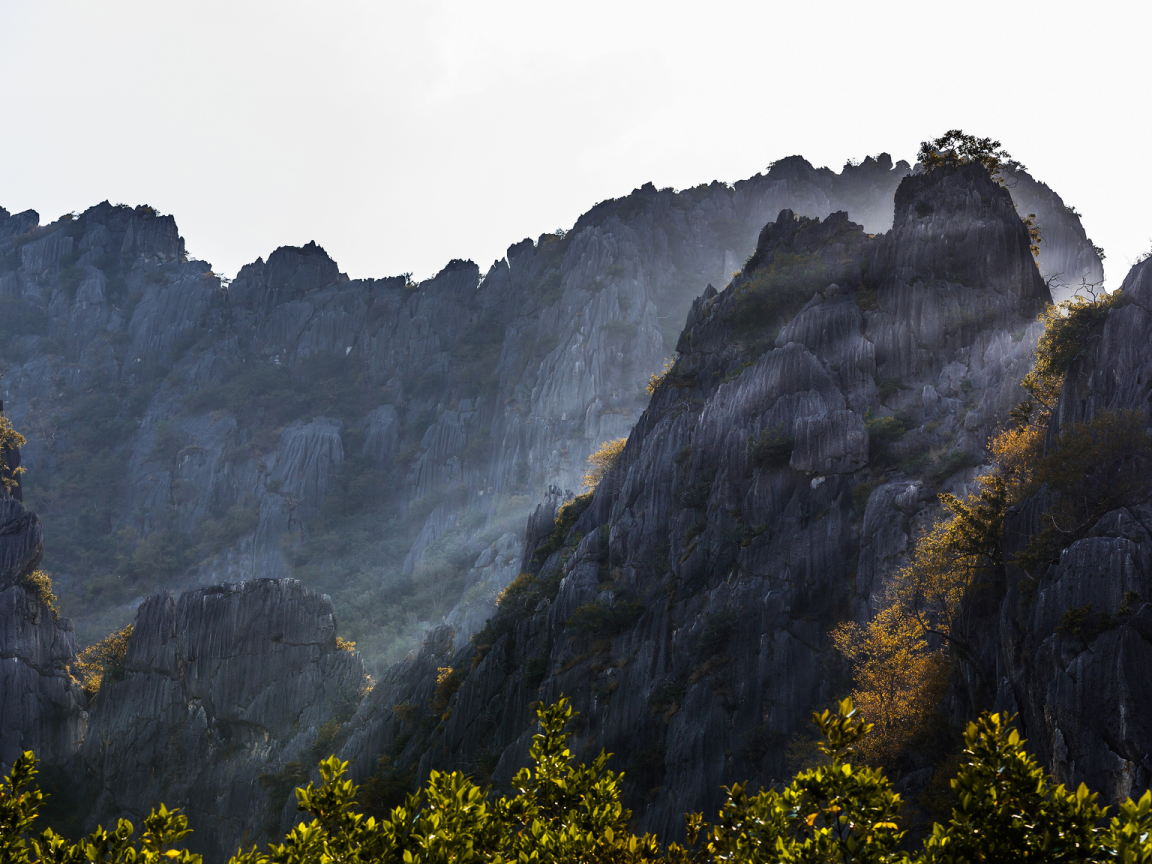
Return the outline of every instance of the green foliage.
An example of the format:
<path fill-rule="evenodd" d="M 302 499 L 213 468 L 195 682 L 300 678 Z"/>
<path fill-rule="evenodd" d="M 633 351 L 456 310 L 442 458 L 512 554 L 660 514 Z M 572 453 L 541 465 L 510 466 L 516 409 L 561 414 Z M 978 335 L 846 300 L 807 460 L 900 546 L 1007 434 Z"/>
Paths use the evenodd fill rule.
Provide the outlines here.
<path fill-rule="evenodd" d="M 862 521 L 866 511 L 868 499 L 875 487 L 873 483 L 866 481 L 853 487 L 852 494 L 852 509 L 853 517 Z"/>
<path fill-rule="evenodd" d="M 748 454 L 755 467 L 764 470 L 774 470 L 788 466 L 795 442 L 792 436 L 786 434 L 784 426 L 781 424 L 769 429 L 764 430 L 757 439 L 749 435 L 748 442 Z"/>
<path fill-rule="evenodd" d="M 821 255 L 777 252 L 769 263 L 751 271 L 736 287 L 737 302 L 734 325 L 737 332 L 743 334 L 777 329 L 804 306 L 813 295 L 835 280 L 834 268 Z"/>
<path fill-rule="evenodd" d="M 869 436 L 869 460 L 875 467 L 882 467 L 893 461 L 891 445 L 898 441 L 911 429 L 915 426 L 915 421 L 906 411 L 900 410 L 888 415 L 876 416 L 870 407 L 865 411 L 864 420 Z"/>
<path fill-rule="evenodd" d="M 634 599 L 629 601 L 616 601 L 613 605 L 597 602 L 582 605 L 577 608 L 567 622 L 569 628 L 602 638 L 612 637 L 624 631 L 639 619 L 643 613 L 645 607 L 640 599 Z"/>
<path fill-rule="evenodd" d="M 537 687 L 543 680 L 547 673 L 550 650 L 550 645 L 545 645 L 527 658 L 522 667 L 524 682 L 527 687 L 532 688 Z"/>
<path fill-rule="evenodd" d="M 227 371 L 220 384 L 205 388 L 186 397 L 183 404 L 191 411 L 225 411 L 235 416 L 245 425 L 275 429 L 299 417 L 326 416 L 340 419 L 350 426 L 365 413 L 383 402 L 385 395 L 381 387 L 370 382 L 363 364 L 356 358 L 316 353 L 302 361 L 295 369 L 258 362 L 241 363 Z"/>
<path fill-rule="evenodd" d="M 1067 424 L 1055 445 L 1039 459 L 1032 473 L 1033 483 L 1046 485 L 1052 502 L 1041 520 L 1042 530 L 1030 539 L 1029 545 L 1016 561 L 1029 572 L 1054 560 L 1059 551 L 1082 537 L 1099 518 L 1110 511 L 1133 503 L 1144 495 L 1152 454 L 1152 439 L 1149 435 L 1145 412 L 1103 410 L 1088 423 Z"/>
<path fill-rule="evenodd" d="M 880 400 L 883 401 L 901 390 L 909 390 L 908 386 L 904 384 L 902 380 L 898 378 L 881 378 L 876 381 Z"/>
<path fill-rule="evenodd" d="M 431 705 L 433 712 L 439 714 L 445 711 L 451 698 L 463 684 L 463 678 L 451 667 L 440 667 L 438 671 L 437 684 Z"/>
<path fill-rule="evenodd" d="M 684 698 L 686 691 L 685 685 L 681 682 L 671 679 L 664 679 L 654 688 L 648 699 L 648 707 L 654 714 L 669 714 L 675 711 Z"/>
<path fill-rule="evenodd" d="M 81 864 L 85 862 L 106 862 L 116 864 L 199 864 L 202 857 L 174 847 L 190 833 L 187 819 L 176 810 L 169 811 L 163 804 L 144 819 L 145 830 L 137 844 L 132 841 L 134 828 L 131 822 L 121 819 L 113 833 L 99 828 L 82 840 L 72 844 L 49 828 L 33 840 L 27 838 L 43 802 L 43 795 L 33 782 L 37 773 L 35 757 L 30 750 L 18 757 L 0 789 L 0 861 L 9 864 Z"/>
<path fill-rule="evenodd" d="M 321 509 L 321 526 L 334 526 L 379 507 L 384 502 L 387 489 L 387 470 L 379 461 L 369 455 L 357 454 L 346 458 L 332 475 Z"/>
<path fill-rule="evenodd" d="M 591 490 L 595 489 L 617 463 L 627 443 L 627 437 L 623 437 L 604 442 L 596 451 L 589 455 L 588 460 L 589 468 L 582 478 L 582 483 Z"/>
<path fill-rule="evenodd" d="M 855 745 L 872 727 L 856 719 L 850 700 L 843 701 L 834 715 L 828 711 L 813 716 L 826 741 L 820 748 L 830 763 L 800 772 L 784 790 L 766 789 L 752 795 L 739 783 L 730 788 L 715 825 L 704 824 L 700 813 L 686 816 L 688 846 L 697 848 L 691 853 L 673 844 L 669 856 L 670 861 L 715 864 L 722 862 L 748 862 L 752 864 L 775 864 L 779 862 L 891 862 L 898 860 L 897 846 L 904 835 L 895 821 L 902 802 L 880 770 L 855 768 L 847 760 Z"/>
<path fill-rule="evenodd" d="M 4 460 L 4 454 L 25 445 L 27 440 L 12 427 L 10 420 L 0 413 L 0 483 L 9 488 L 16 485 L 18 475 L 24 472 L 22 466 L 11 470 Z"/>
<path fill-rule="evenodd" d="M 498 364 L 502 351 L 507 323 L 506 316 L 497 309 L 489 309 L 465 328 L 453 345 L 450 352 L 453 360 L 453 375 L 461 384 L 462 394 L 469 397 L 493 391 L 499 383 Z"/>
<path fill-rule="evenodd" d="M 965 133 L 959 129 L 952 129 L 937 139 L 922 142 L 917 159 L 929 173 L 939 170 L 950 171 L 965 165 L 977 163 L 983 165 L 991 177 L 1003 183 L 999 175 L 1002 170 L 1018 171 L 1024 170 L 1024 166 L 1012 158 L 999 141 L 988 138 L 980 138 Z"/>
<path fill-rule="evenodd" d="M 1052 382 L 1058 385 L 1071 363 L 1085 351 L 1093 339 L 1097 338 L 1110 312 L 1125 300 L 1121 291 L 1092 298 L 1078 296 L 1046 308 L 1039 318 L 1046 325 L 1035 350 L 1036 364 L 1023 383 L 1036 399 L 1052 389 Z"/>
<path fill-rule="evenodd" d="M 706 823 L 700 813 L 686 815 L 687 847 L 673 843 L 663 850 L 651 835 L 636 836 L 628 828 L 631 813 L 620 804 L 623 776 L 607 769 L 608 755 L 602 752 L 590 765 L 575 764 L 564 733 L 574 714 L 564 698 L 537 711 L 541 729 L 529 749 L 534 768 L 524 768 L 512 779 L 512 795 L 487 792 L 462 774 L 433 771 L 421 791 L 407 793 L 397 770 L 388 789 L 379 774 L 359 789 L 347 777 L 347 764 L 332 757 L 320 762 L 321 783 L 297 789 L 298 808 L 311 816 L 266 851 L 237 852 L 230 864 L 369 864 L 499 864 L 647 864 L 967 864 L 1023 861 L 1143 864 L 1152 863 L 1152 791 L 1120 805 L 1118 813 L 1105 823 L 1106 812 L 1082 784 L 1075 792 L 1051 784 L 1016 732 L 998 716 L 985 713 L 967 727 L 958 773 L 952 782 L 956 803 L 947 822 L 935 825 L 920 849 L 911 849 L 898 822 L 902 802 L 881 770 L 854 766 L 850 759 L 872 727 L 858 718 L 850 700 L 812 716 L 822 736 L 823 763 L 801 771 L 785 786 L 751 793 L 740 783 L 728 789 L 715 824 Z M 122 820 L 111 835 L 100 829 L 74 845 L 50 830 L 29 840 L 43 797 L 35 785 L 36 760 L 26 751 L 0 786 L 0 859 L 7 864 L 80 864 L 87 861 L 198 864 L 199 858 L 175 847 L 189 833 L 186 819 L 162 806 L 147 818 L 139 846 L 131 843 L 132 825 Z M 629 759 L 630 781 L 643 790 L 663 783 L 664 751 L 655 746 L 634 752 Z M 779 736 L 753 735 L 751 757 Z M 382 794 L 398 802 L 388 810 L 372 805 Z M 358 797 L 380 816 L 365 816 L 357 807 Z"/>
<path fill-rule="evenodd" d="M 26 299 L 4 296 L 0 298 L 0 357 L 22 363 L 28 356 L 29 347 L 22 341 L 27 337 L 43 336 L 47 333 L 48 317 L 40 307 Z"/>
<path fill-rule="evenodd" d="M 175 429 L 166 421 L 160 421 L 157 425 L 154 435 L 154 447 L 149 457 L 163 463 L 174 463 L 179 453 L 185 445 L 185 441 Z"/>
<path fill-rule="evenodd" d="M 149 534 L 133 551 L 128 559 L 121 566 L 122 572 L 136 579 L 150 579 L 160 584 L 168 582 L 188 567 L 195 561 L 194 544 L 190 536 L 175 529 L 166 529 Z"/>
<path fill-rule="evenodd" d="M 686 508 L 706 509 L 714 482 L 714 471 L 706 474 L 688 487 L 680 497 L 680 505 Z"/>
<path fill-rule="evenodd" d="M 109 635 L 95 644 L 81 651 L 74 662 L 74 668 L 79 677 L 85 692 L 90 699 L 97 694 L 105 678 L 112 680 L 119 680 L 123 678 L 128 650 L 134 626 L 130 624 L 125 627 Z"/>
<path fill-rule="evenodd" d="M 20 580 L 20 584 L 50 610 L 54 619 L 59 619 L 58 599 L 54 592 L 50 574 L 41 570 L 35 570 L 23 576 Z"/>
<path fill-rule="evenodd" d="M 1123 826 L 1118 825 L 1109 833 L 1096 826 L 1105 814 L 1083 783 L 1074 793 L 1061 786 L 1052 787 L 1045 772 L 1025 750 L 1019 734 L 1002 722 L 1000 716 L 985 714 L 968 726 L 965 735 L 964 763 L 953 784 L 957 802 L 948 825 L 936 825 L 925 845 L 926 859 L 934 864 L 1034 860 L 1054 864 L 1061 862 L 1090 862 L 1115 860 L 1109 853 L 1116 849 L 1115 841 L 1123 835 Z M 1147 836 L 1131 845 L 1132 851 L 1145 855 L 1152 853 L 1152 839 Z"/>
<path fill-rule="evenodd" d="M 208 552 L 225 547 L 255 530 L 259 521 L 259 509 L 253 505 L 234 505 L 227 510 L 204 519 L 198 525 L 199 540 L 198 549 L 201 557 Z"/>
<path fill-rule="evenodd" d="M 549 556 L 563 548 L 567 542 L 569 533 L 579 518 L 591 504 L 594 490 L 565 501 L 558 509 L 554 522 L 554 528 L 542 544 L 537 547 L 533 554 L 533 563 L 538 566 L 544 563 Z"/>
<path fill-rule="evenodd" d="M 703 662 L 721 656 L 727 649 L 732 636 L 736 629 L 738 621 L 737 613 L 731 609 L 726 609 L 719 612 L 710 614 L 707 618 L 696 647 L 696 654 L 698 662 Z"/>
<path fill-rule="evenodd" d="M 1090 644 L 1099 634 L 1115 626 L 1115 622 L 1110 614 L 1102 611 L 1098 612 L 1094 611 L 1092 602 L 1082 606 L 1069 608 L 1063 614 L 1060 622 L 1055 631 L 1062 635 L 1078 639 L 1086 645 Z"/>
<path fill-rule="evenodd" d="M 965 451 L 950 451 L 942 458 L 928 462 L 925 466 L 925 474 L 928 480 L 934 485 L 938 485 L 958 471 L 967 468 L 974 467 L 980 464 L 980 459 L 972 454 Z"/>

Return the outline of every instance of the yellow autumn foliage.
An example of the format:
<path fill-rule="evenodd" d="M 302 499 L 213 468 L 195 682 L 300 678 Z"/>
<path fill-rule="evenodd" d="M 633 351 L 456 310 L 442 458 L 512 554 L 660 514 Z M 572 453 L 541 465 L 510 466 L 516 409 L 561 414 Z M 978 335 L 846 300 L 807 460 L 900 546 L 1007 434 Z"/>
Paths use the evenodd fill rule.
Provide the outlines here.
<path fill-rule="evenodd" d="M 50 574 L 41 570 L 36 570 L 25 575 L 20 581 L 22 586 L 40 600 L 51 612 L 55 620 L 59 618 L 58 599 L 54 592 Z"/>
<path fill-rule="evenodd" d="M 1108 312 L 1123 299 L 1119 293 L 1091 298 L 1077 298 L 1046 308 L 1039 318 L 1046 327 L 1037 344 L 1035 366 L 1021 382 L 1031 397 L 1012 411 L 1013 424 L 999 432 L 987 445 L 994 469 L 978 479 L 976 491 L 963 500 L 946 493 L 939 495 L 944 513 L 916 542 L 908 565 L 897 573 L 888 589 L 885 606 L 867 625 L 843 624 L 831 633 L 833 642 L 853 666 L 853 698 L 865 720 L 876 724 L 876 732 L 864 746 L 870 759 L 889 764 L 925 730 L 932 710 L 942 696 L 951 663 L 965 660 L 977 675 L 983 674 L 971 648 L 971 624 L 966 618 L 1005 563 L 1003 541 L 1005 512 L 1045 485 L 1060 501 L 1045 516 L 1062 534 L 1066 546 L 1076 531 L 1129 498 L 1144 480 L 1133 467 L 1152 460 L 1144 413 L 1103 411 L 1088 424 L 1073 424 L 1064 430 L 1056 447 L 1045 453 L 1045 436 L 1067 369 L 1098 333 Z M 1014 560 L 1027 568 L 1029 562 L 1044 563 L 1058 544 L 1053 538 L 1047 545 L 1034 543 Z"/>
<path fill-rule="evenodd" d="M 833 642 L 854 667 L 855 688 L 852 696 L 862 719 L 874 725 L 872 733 L 856 745 L 866 760 L 873 764 L 892 764 L 927 724 L 933 711 L 943 695 L 947 680 L 947 661 L 942 652 L 929 649 L 916 619 L 908 615 L 898 603 L 880 611 L 869 625 L 843 624 L 831 633 Z"/>
<path fill-rule="evenodd" d="M 12 427 L 11 421 L 4 415 L 0 413 L 0 480 L 5 486 L 10 488 L 16 484 L 16 475 L 23 473 L 24 469 L 20 467 L 9 469 L 4 459 L 5 451 L 26 445 L 26 439 Z"/>
<path fill-rule="evenodd" d="M 133 625 L 129 624 L 79 653 L 73 665 L 74 670 L 78 675 L 86 693 L 91 699 L 98 692 L 104 679 L 108 677 L 115 679 L 123 676 L 129 643 L 133 632 Z"/>
<path fill-rule="evenodd" d="M 593 453 L 588 458 L 589 469 L 582 477 L 583 484 L 590 489 L 595 489 L 615 464 L 627 443 L 627 438 L 624 437 L 605 442 Z"/>
<path fill-rule="evenodd" d="M 663 367 L 661 371 L 651 375 L 645 389 L 648 394 L 652 395 L 675 366 L 675 359 L 666 359 Z"/>

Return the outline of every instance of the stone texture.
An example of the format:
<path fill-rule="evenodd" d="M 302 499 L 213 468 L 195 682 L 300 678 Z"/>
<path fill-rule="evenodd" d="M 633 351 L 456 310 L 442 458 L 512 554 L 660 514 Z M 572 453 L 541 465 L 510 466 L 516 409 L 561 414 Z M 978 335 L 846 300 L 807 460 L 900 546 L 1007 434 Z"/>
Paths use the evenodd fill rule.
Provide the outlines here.
<path fill-rule="evenodd" d="M 77 652 L 74 633 L 70 620 L 58 617 L 21 579 L 35 569 L 42 556 L 42 530 L 35 514 L 28 510 L 0 483 L 0 773 L 7 773 L 15 759 L 25 750 L 33 750 L 39 758 L 58 765 L 70 759 L 85 734 L 87 699 L 66 668 Z M 6 462 L 19 465 L 18 454 L 10 453 Z"/>
<path fill-rule="evenodd" d="M 42 227 L 37 213 L 0 214 L 0 293 L 45 319 L 43 332 L 20 337 L 20 360 L 5 370 L 4 397 L 15 425 L 31 433 L 26 458 L 31 472 L 54 472 L 61 445 L 52 420 L 92 392 L 134 392 L 147 406 L 118 409 L 125 433 L 113 453 L 128 465 L 128 479 L 112 489 L 104 508 L 110 531 L 146 536 L 173 525 L 196 541 L 203 521 L 234 506 L 257 509 L 257 529 L 158 588 L 179 588 L 231 579 L 284 576 L 292 571 L 287 550 L 320 510 L 328 472 L 342 460 L 312 412 L 293 417 L 278 440 L 257 442 L 237 417 L 193 410 L 186 399 L 247 363 L 298 369 L 316 356 L 351 358 L 379 391 L 380 405 L 366 405 L 361 428 L 337 430 L 342 456 L 367 454 L 388 468 L 388 505 L 403 512 L 418 498 L 453 491 L 447 510 L 411 537 L 408 565 L 420 559 L 430 538 L 445 527 L 478 556 L 485 550 L 465 511 L 485 510 L 487 525 L 508 495 L 538 499 L 551 486 L 578 491 L 586 456 L 604 441 L 628 434 L 647 402 L 646 381 L 671 354 L 692 301 L 708 282 L 722 287 L 755 246 L 757 231 L 783 208 L 819 219 L 841 210 L 871 233 L 891 227 L 895 189 L 910 167 L 883 154 L 833 173 L 793 156 L 775 163 L 768 172 L 730 186 L 715 183 L 677 193 L 644 185 L 628 196 L 596 205 L 566 234 L 518 242 L 484 273 L 472 262 L 454 261 L 417 287 L 400 278 L 350 280 L 317 244 L 281 248 L 247 266 L 227 285 L 204 262 L 187 259 L 174 219 L 146 207 L 100 206 Z M 881 340 L 864 338 L 854 301 L 830 293 L 780 334 L 840 366 L 838 386 L 853 411 L 870 398 L 872 358 L 857 353 L 891 349 Z M 1067 276 L 1095 260 L 1080 225 L 1045 188 L 1023 174 L 1011 194 L 1028 193 L 1047 236 L 1062 237 L 1058 265 Z M 462 336 L 479 333 L 499 340 L 476 385 L 459 380 Z M 162 424 L 185 445 L 177 462 L 156 459 L 154 447 Z M 828 443 L 828 470 L 855 465 L 848 442 Z M 282 466 L 313 460 L 306 483 Z M 54 566 L 64 586 L 84 576 Z M 77 625 L 90 639 L 98 635 L 82 614 Z M 299 447 L 318 447 L 327 455 L 304 456 Z"/>
<path fill-rule="evenodd" d="M 505 785 L 525 760 L 532 733 L 531 704 L 567 694 L 581 713 L 572 748 L 586 759 L 605 747 L 629 774 L 628 795 L 640 827 L 668 838 L 680 834 L 683 811 L 715 809 L 722 784 L 746 780 L 764 784 L 784 778 L 786 740 L 808 726 L 810 709 L 840 695 L 844 674 L 826 636 L 831 623 L 853 616 L 865 621 L 883 597 L 886 580 L 904 559 L 916 527 L 934 515 L 934 492 L 971 482 L 972 468 L 955 469 L 934 488 L 928 480 L 892 471 L 870 493 L 863 515 L 853 509 L 877 452 L 871 447 L 864 418 L 900 415 L 912 426 L 885 457 L 912 466 L 918 454 L 981 454 L 988 437 L 1022 394 L 1017 382 L 1030 366 L 1036 315 L 1049 296 L 1028 250 L 1028 238 L 1006 190 L 971 170 L 943 176 L 906 178 L 897 193 L 893 229 L 873 238 L 840 213 L 818 222 L 785 210 L 764 228 L 745 275 L 696 299 L 678 344 L 680 359 L 633 430 L 620 459 L 573 528 L 568 551 L 521 562 L 543 577 L 560 579 L 558 593 L 498 640 L 468 676 L 436 731 L 395 744 L 409 727 L 389 707 L 404 703 L 425 711 L 433 667 L 470 668 L 476 649 L 438 630 L 417 657 L 392 669 L 361 707 L 342 755 L 365 777 L 382 753 L 422 775 L 432 768 L 494 763 L 493 782 Z M 794 317 L 749 328 L 744 297 L 761 271 L 796 259 L 825 262 L 835 277 Z M 639 618 L 609 638 L 566 626 L 577 607 L 640 601 Z M 755 466 L 748 441 L 775 429 L 791 430 L 793 449 L 788 467 Z M 560 495 L 534 514 L 527 530 L 530 549 L 544 539 Z M 877 379 L 898 380 L 881 395 Z"/>
<path fill-rule="evenodd" d="M 88 819 L 93 824 L 126 817 L 138 822 L 158 800 L 183 809 L 196 829 L 189 844 L 211 860 L 224 860 L 242 844 L 265 843 L 280 832 L 285 801 L 259 779 L 274 776 L 309 749 L 325 723 L 354 708 L 365 676 L 358 655 L 337 648 L 335 617 L 329 599 L 290 579 L 252 581 L 151 597 L 139 608 L 123 676 L 102 686 L 80 754 L 87 769 L 99 778 L 99 793 Z"/>
<path fill-rule="evenodd" d="M 1085 781 L 1109 803 L 1140 795 L 1152 782 L 1152 722 L 1146 709 L 1152 693 L 1152 605 L 1152 505 L 1147 492 L 1139 502 L 1104 515 L 1082 538 L 1063 551 L 1058 562 L 1039 574 L 1034 593 L 1020 591 L 1026 574 L 1010 565 L 995 638 L 984 647 L 989 664 L 996 664 L 996 705 L 1020 714 L 1019 723 L 1029 742 L 1057 779 L 1073 786 Z M 1052 443 L 1066 424 L 1090 421 L 1104 410 L 1133 410 L 1148 413 L 1152 368 L 1143 347 L 1152 322 L 1152 260 L 1135 264 L 1122 285 L 1124 302 L 1112 310 L 1101 329 L 1067 371 L 1058 407 L 1048 431 Z M 1042 495 L 1027 501 L 1010 514 L 1005 534 L 1011 548 L 1023 548 L 1029 536 L 1037 532 L 1046 503 Z M 1081 637 L 1060 630 L 1066 612 L 1088 606 L 1097 624 Z"/>

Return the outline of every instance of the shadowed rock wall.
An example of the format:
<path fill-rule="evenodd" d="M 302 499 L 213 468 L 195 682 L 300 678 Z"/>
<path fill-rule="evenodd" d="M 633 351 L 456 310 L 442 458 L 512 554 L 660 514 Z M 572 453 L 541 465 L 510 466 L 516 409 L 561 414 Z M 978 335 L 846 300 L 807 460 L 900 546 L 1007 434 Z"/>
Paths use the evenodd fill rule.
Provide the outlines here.
<path fill-rule="evenodd" d="M 893 230 L 874 238 L 840 212 L 818 222 L 784 211 L 763 229 L 749 266 L 722 293 L 709 289 L 694 303 L 678 345 L 680 359 L 657 390 L 620 458 L 562 544 L 544 545 L 529 563 L 541 585 L 559 585 L 492 629 L 487 649 L 454 643 L 448 630 L 436 632 L 418 658 L 393 668 L 360 707 L 341 757 L 352 760 L 358 780 L 373 772 L 381 754 L 423 776 L 430 768 L 475 766 L 505 784 L 527 757 L 534 703 L 567 694 L 581 713 L 573 750 L 586 759 L 605 747 L 628 773 L 630 802 L 643 828 L 671 838 L 681 832 L 683 812 L 716 808 L 722 784 L 750 779 L 767 784 L 787 776 L 786 741 L 807 729 L 810 709 L 842 694 L 848 682 L 826 635 L 832 625 L 851 616 L 865 621 L 888 576 L 903 559 L 916 526 L 933 515 L 934 491 L 968 489 L 991 433 L 1024 394 L 1017 382 L 1031 366 L 1038 311 L 1050 300 L 1008 192 L 974 167 L 943 175 L 906 177 L 897 192 Z M 471 671 L 433 732 L 420 722 L 439 666 Z M 788 440 L 781 459 L 757 458 L 753 444 L 764 439 Z M 809 286 L 807 296 L 786 293 L 797 284 Z"/>

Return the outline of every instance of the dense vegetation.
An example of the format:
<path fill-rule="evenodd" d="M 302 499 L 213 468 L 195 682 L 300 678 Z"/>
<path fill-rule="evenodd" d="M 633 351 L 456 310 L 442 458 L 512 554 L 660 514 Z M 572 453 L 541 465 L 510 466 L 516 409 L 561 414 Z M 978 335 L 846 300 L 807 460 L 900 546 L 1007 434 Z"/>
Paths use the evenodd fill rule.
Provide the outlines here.
<path fill-rule="evenodd" d="M 1026 574 L 1019 588 L 1026 598 L 1061 551 L 1085 535 L 1097 520 L 1111 510 L 1134 502 L 1146 493 L 1152 446 L 1143 412 L 1102 410 L 1087 423 L 1067 424 L 1047 450 L 1044 441 L 1066 372 L 1098 336 L 1108 311 L 1124 299 L 1119 292 L 1094 298 L 1077 298 L 1049 308 L 1040 316 L 1046 328 L 1037 345 L 1035 366 L 1022 382 L 1030 397 L 1012 411 L 1013 422 L 989 443 L 992 471 L 977 479 L 978 490 L 964 501 L 946 493 L 939 496 L 944 515 L 916 543 L 910 564 L 897 574 L 888 592 L 887 605 L 866 625 L 842 624 L 831 634 L 852 668 L 855 684 L 853 695 L 864 717 L 876 724 L 876 731 L 861 747 L 870 760 L 895 768 L 908 750 L 931 734 L 936 711 L 953 671 L 963 666 L 980 688 L 993 689 L 992 670 L 984 669 L 975 649 L 975 617 L 981 602 L 1004 577 L 1007 564 L 1014 564 Z M 1022 551 L 1005 551 L 1005 512 L 1044 490 L 1046 507 L 1037 532 Z M 1069 623 L 1070 628 L 1101 630 L 1101 621 L 1088 612 L 1091 621 Z"/>
<path fill-rule="evenodd" d="M 964 862 L 1152 862 L 1152 793 L 1124 802 L 1111 820 L 1084 786 L 1074 791 L 1049 784 L 1044 772 L 1026 752 L 1018 734 L 997 715 L 984 714 L 965 731 L 963 757 L 952 786 L 957 801 L 946 824 L 938 824 L 915 850 L 899 824 L 902 801 L 880 769 L 853 766 L 850 759 L 873 727 L 858 718 L 850 700 L 813 717 L 825 741 L 819 747 L 824 763 L 800 772 L 784 788 L 753 791 L 738 784 L 729 789 L 715 823 L 706 823 L 701 813 L 686 814 L 686 843 L 663 846 L 651 835 L 638 836 L 629 829 L 630 812 L 620 804 L 622 775 L 607 769 L 608 756 L 602 752 L 590 765 L 577 764 L 564 742 L 572 711 L 564 699 L 537 710 L 541 728 L 529 752 L 535 768 L 524 768 L 512 780 L 512 795 L 482 789 L 461 773 L 431 772 L 425 786 L 380 820 L 357 812 L 357 787 L 346 777 L 347 765 L 332 757 L 319 764 L 323 783 L 297 790 L 298 808 L 311 816 L 266 851 L 237 852 L 230 864 L 325 864 L 341 862 L 476 864 L 480 862 L 522 862 L 718 864 L 785 862 L 960 864 Z M 7 864 L 168 862 L 199 864 L 200 857 L 178 847 L 189 831 L 187 818 L 162 806 L 145 818 L 145 833 L 133 843 L 134 826 L 122 819 L 111 833 L 101 828 L 74 844 L 49 829 L 30 839 L 43 796 L 34 784 L 36 758 L 26 751 L 0 789 L 0 857 Z"/>
<path fill-rule="evenodd" d="M 10 488 L 16 484 L 18 475 L 23 472 L 23 467 L 10 468 L 5 459 L 5 454 L 22 446 L 26 443 L 24 437 L 13 428 L 9 419 L 0 413 L 0 481 L 6 488 Z"/>

